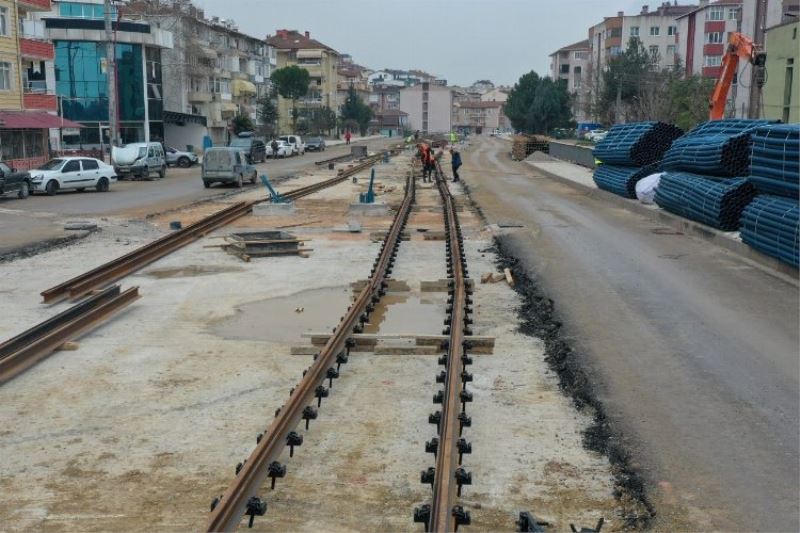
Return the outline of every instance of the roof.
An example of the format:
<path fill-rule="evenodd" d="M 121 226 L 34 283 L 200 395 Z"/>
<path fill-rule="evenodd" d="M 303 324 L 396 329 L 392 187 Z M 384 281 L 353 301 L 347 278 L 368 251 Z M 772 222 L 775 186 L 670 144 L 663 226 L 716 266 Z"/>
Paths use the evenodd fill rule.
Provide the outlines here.
<path fill-rule="evenodd" d="M 463 108 L 473 108 L 477 109 L 484 108 L 498 108 L 503 107 L 503 103 L 495 101 L 463 101 L 458 103 L 459 106 Z"/>
<path fill-rule="evenodd" d="M 339 54 L 336 50 L 316 40 L 311 38 L 309 32 L 302 34 L 296 30 L 279 29 L 274 36 L 269 37 L 266 41 L 271 46 L 277 49 L 289 50 L 292 49 L 321 49 L 330 51 Z"/>
<path fill-rule="evenodd" d="M 56 128 L 82 128 L 82 124 L 41 111 L 0 111 L 0 128 L 5 129 L 33 129 Z"/>
<path fill-rule="evenodd" d="M 590 40 L 586 39 L 581 41 L 568 45 L 557 50 L 551 54 L 551 56 L 563 51 L 590 50 L 589 41 Z"/>

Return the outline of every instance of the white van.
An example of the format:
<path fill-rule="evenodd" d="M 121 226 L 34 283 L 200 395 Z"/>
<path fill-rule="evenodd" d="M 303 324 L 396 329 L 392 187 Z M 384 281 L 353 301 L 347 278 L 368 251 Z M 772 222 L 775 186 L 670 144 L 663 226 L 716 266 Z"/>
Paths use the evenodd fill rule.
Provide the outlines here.
<path fill-rule="evenodd" d="M 290 135 L 286 136 L 279 137 L 279 140 L 283 141 L 291 147 L 293 155 L 303 155 L 305 152 L 305 145 L 303 142 L 301 137 L 297 135 Z"/>
<path fill-rule="evenodd" d="M 134 177 L 148 180 L 154 172 L 160 178 L 165 178 L 167 166 L 165 154 L 162 145 L 157 142 L 143 143 L 132 143 L 119 147 L 112 147 L 112 159 L 117 179 L 124 179 L 128 177 Z"/>

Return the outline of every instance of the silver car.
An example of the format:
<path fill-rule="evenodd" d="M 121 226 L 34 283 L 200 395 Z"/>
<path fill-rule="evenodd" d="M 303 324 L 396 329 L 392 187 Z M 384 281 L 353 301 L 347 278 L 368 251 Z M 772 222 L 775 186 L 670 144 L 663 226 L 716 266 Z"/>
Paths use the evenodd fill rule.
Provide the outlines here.
<path fill-rule="evenodd" d="M 179 167 L 186 168 L 190 167 L 198 162 L 198 156 L 191 152 L 181 151 L 171 147 L 166 147 L 166 161 L 168 165 L 175 165 Z"/>

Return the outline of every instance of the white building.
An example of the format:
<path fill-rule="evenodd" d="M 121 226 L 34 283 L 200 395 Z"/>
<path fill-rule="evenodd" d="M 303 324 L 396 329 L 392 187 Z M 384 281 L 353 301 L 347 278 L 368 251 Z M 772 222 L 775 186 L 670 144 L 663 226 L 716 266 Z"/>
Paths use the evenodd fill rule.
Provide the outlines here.
<path fill-rule="evenodd" d="M 451 131 L 453 102 L 452 92 L 449 87 L 437 85 L 429 82 L 424 82 L 419 84 L 400 90 L 400 110 L 408 113 L 408 127 L 412 130 L 418 130 L 424 133 L 442 133 Z"/>
<path fill-rule="evenodd" d="M 550 75 L 553 80 L 563 80 L 566 84 L 568 92 L 573 95 L 573 106 L 572 113 L 578 123 L 587 120 L 586 110 L 589 96 L 589 84 L 585 82 L 587 76 L 590 53 L 589 40 L 584 40 L 564 47 L 551 54 L 551 71 Z"/>

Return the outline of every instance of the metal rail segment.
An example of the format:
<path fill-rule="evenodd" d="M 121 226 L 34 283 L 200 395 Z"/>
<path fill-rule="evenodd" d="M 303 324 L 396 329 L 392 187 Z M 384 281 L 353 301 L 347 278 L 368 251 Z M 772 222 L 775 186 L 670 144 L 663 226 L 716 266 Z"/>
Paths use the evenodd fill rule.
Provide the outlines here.
<path fill-rule="evenodd" d="M 256 495 L 264 482 L 270 475 L 270 470 L 285 468 L 276 461 L 287 446 L 299 445 L 303 438 L 293 430 L 300 421 L 307 418 L 307 412 L 316 399 L 318 403 L 329 394 L 322 382 L 338 375 L 337 362 L 344 360 L 352 344 L 351 334 L 359 331 L 387 288 L 386 278 L 393 267 L 399 245 L 401 234 L 406 224 L 415 195 L 415 183 L 413 175 L 407 178 L 404 199 L 383 242 L 380 253 L 375 262 L 368 282 L 355 299 L 327 342 L 317 355 L 299 383 L 292 391 L 288 400 L 278 411 L 275 418 L 264 434 L 260 436 L 256 448 L 238 470 L 237 475 L 221 498 L 215 501 L 206 527 L 207 531 L 234 531 L 245 514 L 252 516 L 263 514 L 267 507 Z"/>
<path fill-rule="evenodd" d="M 150 264 L 176 250 L 204 236 L 214 230 L 250 213 L 253 206 L 265 200 L 256 200 L 245 202 L 239 202 L 210 215 L 194 223 L 138 248 L 133 251 L 42 292 L 43 303 L 50 304 L 69 299 L 74 301 L 83 297 L 94 290 L 102 288 Z M 306 196 L 337 184 L 358 173 L 374 165 L 385 156 L 381 153 L 369 157 L 333 178 L 285 193 L 283 197 L 292 200 Z"/>

